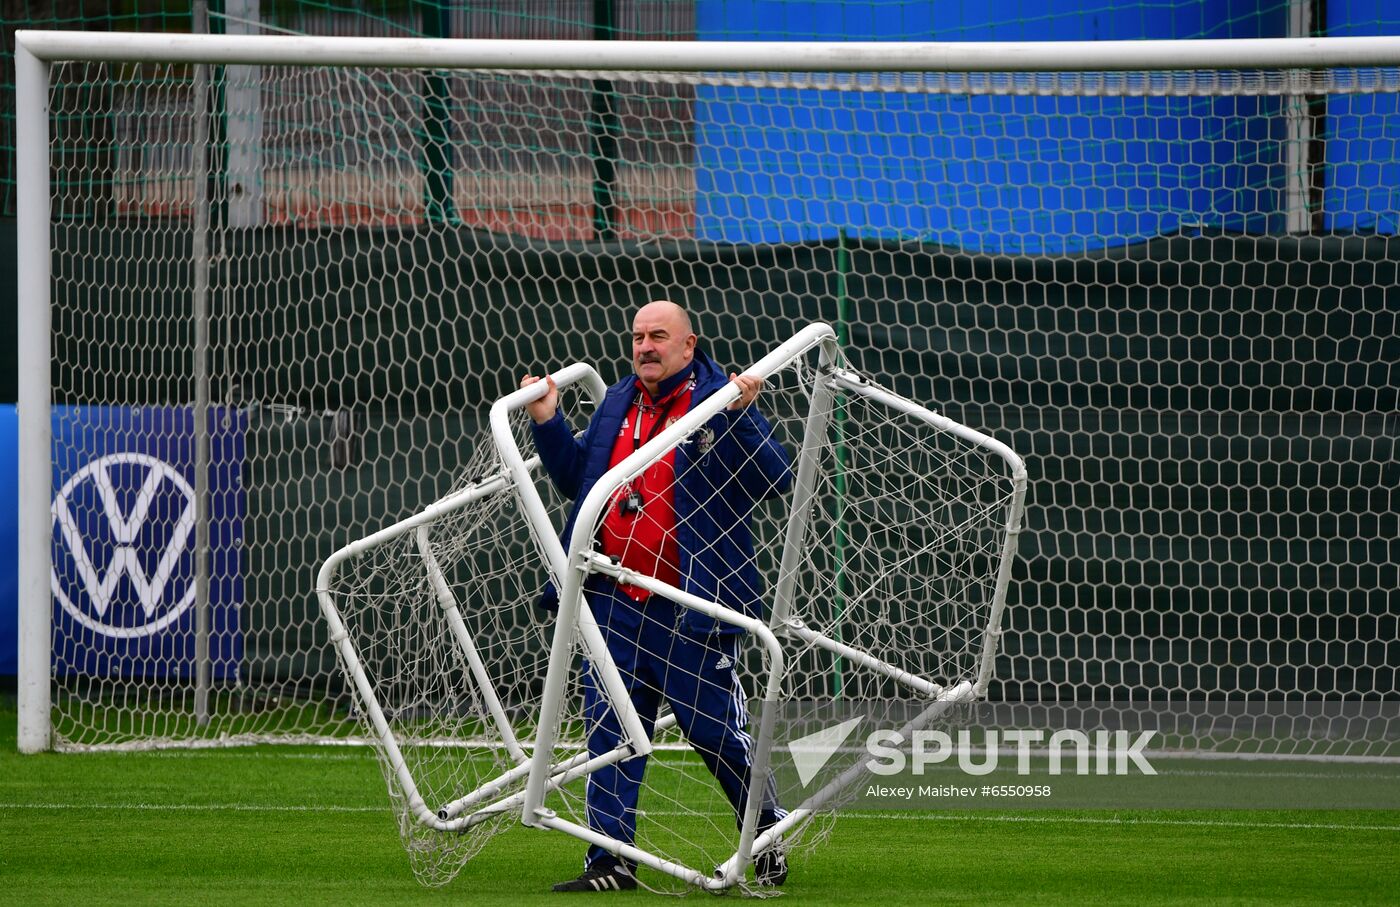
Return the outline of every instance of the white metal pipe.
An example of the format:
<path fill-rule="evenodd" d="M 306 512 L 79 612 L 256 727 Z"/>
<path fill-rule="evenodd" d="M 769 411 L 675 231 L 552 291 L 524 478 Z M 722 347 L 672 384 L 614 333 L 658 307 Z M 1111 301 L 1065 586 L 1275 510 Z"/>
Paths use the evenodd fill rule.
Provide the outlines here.
<path fill-rule="evenodd" d="M 994 587 L 993 599 L 983 638 L 983 647 L 974 694 L 979 698 L 985 695 L 992 676 L 994 661 L 1002 634 L 1001 624 L 1007 598 L 1012 567 L 1017 552 L 1027 486 L 1026 476 L 1023 468 L 1014 478 L 1014 492 L 1008 508 L 1003 548 Z"/>
<path fill-rule="evenodd" d="M 857 779 L 868 773 L 871 760 L 864 760 L 850 766 L 758 837 L 753 844 L 753 852 L 760 853 L 772 846 L 786 832 L 804 822 L 815 812 L 838 795 Z M 907 738 L 912 731 L 922 728 L 958 703 L 969 700 L 973 694 L 973 685 L 967 681 L 962 681 L 948 689 L 918 715 L 896 732 Z M 726 872 L 732 863 L 739 859 L 737 854 L 719 868 Z"/>
<path fill-rule="evenodd" d="M 572 647 L 580 609 L 588 607 L 582 601 L 582 571 L 566 570 L 560 579 L 558 608 L 555 615 L 555 626 L 541 699 L 535 741 L 535 754 L 526 786 L 526 795 L 522 805 L 522 824 L 536 826 L 547 789 L 549 764 L 557 739 L 565 688 L 572 665 Z M 608 692 L 608 697 L 619 719 L 632 704 L 628 695 L 619 700 Z M 630 737 L 629 746 L 636 747 L 642 740 L 623 730 Z"/>
<path fill-rule="evenodd" d="M 512 767 L 496 778 L 451 802 L 439 807 L 438 818 L 444 821 L 454 820 L 469 808 L 489 798 L 497 795 L 509 785 L 519 780 L 528 773 L 530 766 L 528 761 Z M 583 754 L 579 754 L 561 764 L 564 768 L 571 767 Z M 509 810 L 510 805 L 504 799 L 485 808 L 492 811 L 498 804 Z"/>
<path fill-rule="evenodd" d="M 943 687 L 855 648 L 809 628 L 801 620 L 791 619 L 785 624 L 788 632 L 808 643 L 836 654 L 858 665 L 886 676 L 915 690 L 923 695 L 933 697 L 942 695 Z"/>
<path fill-rule="evenodd" d="M 587 752 L 581 752 L 551 767 L 551 776 L 546 786 L 547 791 L 554 791 L 579 778 L 584 777 L 602 768 L 633 756 L 632 750 L 625 744 L 600 755 L 591 757 Z M 521 765 L 512 769 L 486 787 L 450 804 L 439 813 L 440 817 L 460 815 L 464 808 L 496 792 L 506 784 L 518 780 L 528 772 L 530 765 Z M 497 813 L 504 811 L 519 811 L 525 800 L 525 791 L 519 791 L 487 806 L 481 812 Z M 668 713 L 657 720 L 654 731 L 660 732 L 676 726 L 675 714 Z"/>
<path fill-rule="evenodd" d="M 906 71 L 999 72 L 1097 70 L 1105 71 L 1155 71 L 1201 69 L 1253 69 L 1400 66 L 1400 36 L 1252 39 L 1004 42 L 722 42 L 516 40 L 204 35 L 20 30 L 15 41 L 41 59 L 319 66 L 337 65 L 406 68 L 703 71 L 845 72 Z"/>
<path fill-rule="evenodd" d="M 191 311 L 193 343 L 193 443 L 195 541 L 194 545 L 195 713 L 197 726 L 206 727 L 210 721 L 209 702 L 212 668 L 210 657 L 211 604 L 210 599 L 209 550 L 210 528 L 209 476 L 210 454 L 209 421 L 210 397 L 209 352 L 211 276 L 210 232 L 212 200 L 209 196 L 209 65 L 201 64 L 194 66 L 192 126 L 194 199 L 191 244 Z M 207 2 L 196 0 L 193 13 L 194 25 L 199 32 L 208 34 Z"/>
<path fill-rule="evenodd" d="M 343 661 L 356 687 L 371 724 L 389 761 L 391 771 L 402 789 L 412 811 L 423 824 L 433 825 L 438 821 L 434 812 L 427 807 L 419 792 L 394 735 L 373 691 L 366 673 L 339 614 L 329 602 L 329 596 L 320 596 L 324 616 L 330 631 L 330 639 Z"/>
<path fill-rule="evenodd" d="M 1004 443 L 981 432 L 931 410 L 917 403 L 885 389 L 871 384 L 858 374 L 849 370 L 837 369 L 829 379 L 847 390 L 877 401 L 886 406 L 921 420 L 940 430 L 945 431 L 992 452 L 1005 461 L 1013 479 L 1024 479 L 1027 474 L 1023 459 Z"/>
<path fill-rule="evenodd" d="M 51 432 L 51 279 L 49 162 L 48 65 L 19 44 L 15 51 L 16 81 L 16 142 L 18 309 L 17 340 L 18 501 L 18 717 L 17 742 L 20 753 L 36 753 L 51 747 L 51 656 L 52 642 L 51 543 L 53 532 L 51 512 L 52 474 Z"/>
<path fill-rule="evenodd" d="M 782 632 L 791 613 L 797 577 L 803 557 L 815 488 L 820 455 L 825 446 L 827 429 L 832 415 L 834 396 L 829 382 L 818 380 L 811 393 L 798 464 L 788 522 L 785 531 L 782 553 L 769 623 L 777 632 Z M 821 366 L 835 366 L 838 354 L 835 337 L 822 344 L 820 362 Z"/>
<path fill-rule="evenodd" d="M 528 758 L 518 741 L 498 694 L 493 680 L 473 641 L 460 612 L 456 598 L 442 572 L 431 545 L 427 526 L 422 526 L 415 531 L 415 540 L 436 598 L 456 642 L 468 661 L 469 671 L 476 681 L 479 693 L 501 736 L 503 742 L 512 758 L 521 763 L 527 762 Z"/>
<path fill-rule="evenodd" d="M 718 890 L 728 887 L 722 880 L 701 873 L 677 863 L 659 857 L 628 844 L 624 844 L 586 827 L 559 817 L 550 810 L 547 815 L 540 816 L 537 821 L 539 826 L 566 832 L 619 857 L 648 867 L 680 879 L 685 882 L 709 890 Z"/>
<path fill-rule="evenodd" d="M 754 754 L 749 769 L 748 799 L 740 824 L 740 836 L 733 863 L 718 870 L 717 877 L 725 885 L 734 885 L 752 861 L 753 849 L 764 799 L 770 787 L 771 753 L 779 705 L 778 695 L 770 693 L 763 701 L 759 722 L 759 732 L 755 741 Z M 773 672 L 770 665 L 770 681 L 781 683 L 781 676 Z"/>
<path fill-rule="evenodd" d="M 543 379 L 498 399 L 490 409 L 489 421 L 495 446 L 508 470 L 515 478 L 515 490 L 524 515 L 531 525 L 533 537 L 561 595 L 541 703 L 541 720 L 537 726 L 536 753 L 553 751 L 555 731 L 542 716 L 558 712 L 575 630 L 608 700 L 612 704 L 624 736 L 635 754 L 650 753 L 651 743 L 587 601 L 565 603 L 561 590 L 567 587 L 567 559 L 548 512 L 527 470 L 510 424 L 510 415 L 547 394 L 549 385 Z M 550 376 L 559 389 L 581 382 L 596 404 L 600 404 L 606 392 L 606 385 L 590 365 L 575 362 Z M 540 767 L 531 773 L 530 786 L 542 798 L 545 772 L 549 756 L 539 758 Z"/>
<path fill-rule="evenodd" d="M 443 516 L 457 511 L 475 501 L 502 490 L 510 479 L 507 475 L 497 473 L 431 504 L 411 516 L 342 547 L 331 554 L 319 569 L 315 592 L 319 595 L 332 595 L 335 576 L 340 564 L 406 534 Z M 538 466 L 537 456 L 526 463 L 531 468 Z"/>

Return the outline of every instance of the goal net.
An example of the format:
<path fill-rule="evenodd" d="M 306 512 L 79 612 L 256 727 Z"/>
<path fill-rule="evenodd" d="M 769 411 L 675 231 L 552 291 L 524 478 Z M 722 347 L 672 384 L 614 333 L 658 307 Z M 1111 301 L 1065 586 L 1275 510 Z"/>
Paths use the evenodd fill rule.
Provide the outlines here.
<path fill-rule="evenodd" d="M 538 605 L 550 571 L 520 514 L 516 483 L 488 436 L 482 435 L 456 489 L 418 513 L 341 548 L 322 566 L 317 586 L 321 609 L 365 738 L 375 747 L 414 874 L 426 885 L 445 885 L 497 831 L 518 823 L 549 654 L 551 629 Z M 574 384 L 561 393 L 561 409 L 585 421 L 593 408 Z M 576 754 L 585 751 L 576 721 L 567 721 L 560 747 Z"/>
<path fill-rule="evenodd" d="M 1076 45 L 1074 63 L 1035 59 L 1036 72 L 992 73 L 968 46 L 961 70 L 928 71 L 903 44 L 881 49 L 882 72 L 833 72 L 834 45 L 819 62 L 732 57 L 665 73 L 705 46 L 676 43 L 657 59 L 528 60 L 526 71 L 485 56 L 406 59 L 387 41 L 373 56 L 308 67 L 272 39 L 151 40 L 132 35 L 21 36 L 18 43 L 21 243 L 22 745 L 67 748 L 323 739 L 363 732 L 318 611 L 315 573 L 329 552 L 418 511 L 456 489 L 489 403 L 516 387 L 520 374 L 578 358 L 613 378 L 634 308 L 660 296 L 686 304 L 717 362 L 748 364 L 814 320 L 836 326 L 849 367 L 883 387 L 1005 441 L 1029 460 L 1037 477 L 990 694 L 999 700 L 1388 698 L 1396 693 L 1397 542 L 1394 482 L 1396 375 L 1396 43 L 1364 43 L 1282 43 L 1261 63 L 1208 44 L 1143 42 L 1126 63 L 1119 48 Z M 1256 743 L 1277 754 L 1339 753 L 1335 743 L 1279 725 Z M 865 418 L 848 398 L 848 426 Z"/>

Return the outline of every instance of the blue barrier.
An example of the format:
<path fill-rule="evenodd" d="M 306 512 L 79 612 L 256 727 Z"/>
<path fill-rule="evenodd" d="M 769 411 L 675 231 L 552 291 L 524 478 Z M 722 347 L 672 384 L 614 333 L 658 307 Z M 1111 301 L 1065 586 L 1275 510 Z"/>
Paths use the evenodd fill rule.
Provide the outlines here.
<path fill-rule="evenodd" d="M 1400 232 L 1400 97 L 1392 94 L 1329 96 L 1325 115 L 1326 163 L 1324 170 L 1323 209 L 1324 229 L 1350 231 L 1356 230 L 1389 234 Z M 1327 35 L 1339 36 L 1400 35 L 1400 9 L 1393 0 L 1328 0 L 1326 7 Z"/>
<path fill-rule="evenodd" d="M 1195 227 L 1258 232 L 1281 229 L 1280 201 L 1285 175 L 1279 147 L 1285 128 L 1277 98 L 1065 98 L 898 94 L 701 86 L 696 99 L 697 188 L 696 233 L 705 239 L 728 242 L 787 242 L 831 239 L 842 229 L 856 237 L 918 240 L 992 252 L 1061 253 L 1124 243 Z M 1057 0 L 1037 5 L 1037 17 L 1019 18 L 1026 4 L 1005 0 L 973 4 L 914 4 L 841 11 L 823 2 L 744 3 L 702 2 L 696 10 L 701 39 L 758 40 L 1101 40 L 1129 38 L 1258 37 L 1285 33 L 1284 7 L 1261 13 L 1253 0 L 1113 7 L 1087 13 L 1078 0 Z"/>

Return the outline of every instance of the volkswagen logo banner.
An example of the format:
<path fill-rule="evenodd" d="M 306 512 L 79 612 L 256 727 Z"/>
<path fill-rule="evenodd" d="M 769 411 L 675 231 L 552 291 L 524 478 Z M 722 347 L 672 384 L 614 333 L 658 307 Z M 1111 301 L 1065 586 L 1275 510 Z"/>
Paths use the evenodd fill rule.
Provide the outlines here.
<path fill-rule="evenodd" d="M 194 416 L 192 407 L 54 407 L 55 450 L 64 453 L 55 463 L 53 511 L 54 672 L 59 675 L 189 677 L 194 671 L 196 586 L 195 565 L 196 515 L 194 461 Z M 238 611 L 242 596 L 239 555 L 245 506 L 241 483 L 245 418 L 240 412 L 216 408 L 210 411 L 209 518 L 209 559 L 210 657 L 213 677 L 236 680 L 243 650 Z"/>

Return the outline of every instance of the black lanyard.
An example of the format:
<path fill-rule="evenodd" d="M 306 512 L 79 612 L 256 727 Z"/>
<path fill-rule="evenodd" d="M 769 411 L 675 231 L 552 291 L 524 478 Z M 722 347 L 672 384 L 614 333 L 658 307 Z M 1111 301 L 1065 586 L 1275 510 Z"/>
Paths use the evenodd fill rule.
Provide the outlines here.
<path fill-rule="evenodd" d="M 683 389 L 679 389 L 672 395 L 659 414 L 648 435 L 646 442 L 649 443 L 657 437 L 664 426 L 665 420 L 677 401 L 687 392 L 692 391 L 696 383 L 692 378 Z M 634 426 L 633 439 L 633 448 L 634 452 L 642 446 L 641 435 L 641 425 L 643 409 L 646 405 L 643 401 L 643 392 L 639 392 L 635 404 L 638 410 Z"/>

